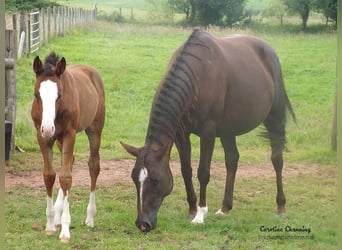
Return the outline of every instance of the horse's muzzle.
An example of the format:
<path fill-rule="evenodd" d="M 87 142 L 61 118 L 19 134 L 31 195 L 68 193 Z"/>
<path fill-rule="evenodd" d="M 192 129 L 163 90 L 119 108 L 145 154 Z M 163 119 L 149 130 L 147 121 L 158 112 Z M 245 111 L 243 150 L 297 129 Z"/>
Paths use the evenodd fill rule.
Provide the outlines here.
<path fill-rule="evenodd" d="M 53 123 L 52 125 L 48 125 L 48 126 L 41 125 L 40 131 L 43 138 L 50 138 L 54 135 L 55 131 L 55 127 Z"/>
<path fill-rule="evenodd" d="M 150 231 L 155 228 L 155 225 L 151 225 L 153 224 L 149 221 L 138 221 L 138 219 L 135 223 L 139 230 L 145 233 L 146 233 Z"/>

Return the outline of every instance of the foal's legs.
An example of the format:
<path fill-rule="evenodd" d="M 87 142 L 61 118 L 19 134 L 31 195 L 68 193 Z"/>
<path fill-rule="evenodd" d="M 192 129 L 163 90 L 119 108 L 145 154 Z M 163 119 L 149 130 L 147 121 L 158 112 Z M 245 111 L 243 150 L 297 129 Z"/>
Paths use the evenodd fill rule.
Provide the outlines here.
<path fill-rule="evenodd" d="M 195 218 L 192 221 L 192 223 L 197 223 L 202 224 L 206 215 L 208 211 L 206 200 L 206 187 L 209 182 L 210 178 L 210 166 L 215 142 L 216 130 L 215 124 L 213 122 L 209 122 L 205 124 L 201 132 L 200 147 L 200 160 L 198 170 L 198 178 L 200 185 L 200 195 L 199 204 Z"/>
<path fill-rule="evenodd" d="M 37 133 L 37 137 L 40 148 L 42 153 L 44 164 L 43 174 L 47 195 L 47 204 L 46 211 L 47 221 L 45 231 L 47 235 L 52 235 L 55 231 L 56 233 L 56 229 L 54 221 L 55 212 L 53 204 L 53 196 L 52 198 L 53 190 L 53 186 L 55 181 L 56 173 L 53 168 L 52 163 L 53 157 L 53 153 L 52 149 L 54 142 L 48 141 L 42 138 L 39 131 Z"/>
<path fill-rule="evenodd" d="M 177 139 L 175 143 L 179 153 L 181 164 L 181 170 L 186 190 L 187 195 L 187 199 L 189 206 L 189 213 L 188 215 L 191 220 L 195 217 L 197 210 L 196 201 L 197 203 L 196 193 L 195 195 L 192 178 L 191 155 L 191 147 L 189 135 L 181 135 L 177 134 Z M 178 132 L 181 133 L 183 132 Z"/>
<path fill-rule="evenodd" d="M 89 202 L 87 208 L 87 217 L 85 221 L 85 225 L 92 227 L 94 226 L 94 220 L 96 213 L 95 192 L 97 179 L 100 171 L 100 160 L 99 151 L 101 139 L 101 129 L 100 131 L 96 131 L 90 127 L 90 128 L 86 129 L 86 133 L 88 137 L 90 149 L 90 156 L 88 161 L 89 171 L 91 179 L 91 183 L 90 192 Z"/>
<path fill-rule="evenodd" d="M 235 136 L 224 136 L 222 137 L 221 138 L 221 142 L 225 152 L 226 177 L 225 191 L 224 198 L 221 209 L 217 211 L 216 215 L 217 214 L 222 214 L 232 209 L 233 203 L 233 195 L 235 179 L 237 168 L 238 166 L 239 154 L 238 150 L 236 146 L 236 140 Z"/>

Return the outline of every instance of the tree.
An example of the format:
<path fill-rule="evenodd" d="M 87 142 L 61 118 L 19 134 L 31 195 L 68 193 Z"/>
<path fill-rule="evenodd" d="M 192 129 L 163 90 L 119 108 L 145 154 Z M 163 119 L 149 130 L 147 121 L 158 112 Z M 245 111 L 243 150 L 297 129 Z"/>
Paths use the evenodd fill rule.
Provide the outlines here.
<path fill-rule="evenodd" d="M 283 26 L 283 18 L 286 13 L 286 7 L 283 0 L 271 0 L 268 5 L 264 11 L 263 15 L 268 16 L 279 18 L 281 26 L 282 24 Z"/>
<path fill-rule="evenodd" d="M 243 13 L 244 11 L 244 4 L 246 0 L 168 0 L 168 4 L 170 8 L 176 12 L 180 12 L 185 13 L 185 20 L 188 24 L 193 25 L 201 25 L 206 26 L 210 25 L 227 26 L 232 27 L 235 22 L 241 21 L 244 17 Z"/>
<path fill-rule="evenodd" d="M 180 12 L 185 14 L 185 19 L 186 23 L 192 25 L 195 19 L 196 7 L 195 0 L 168 0 L 168 4 L 173 11 L 174 12 Z"/>
<path fill-rule="evenodd" d="M 336 25 L 337 21 L 337 0 L 316 0 L 316 6 L 317 10 L 323 13 L 326 18 L 326 23 L 328 23 L 330 19 L 331 20 L 335 22 Z"/>
<path fill-rule="evenodd" d="M 217 25 L 221 26 L 222 24 L 223 13 L 223 9 L 225 6 L 224 0 L 197 0 L 197 11 L 196 15 L 197 23 L 200 25 L 208 26 L 209 25 Z"/>
<path fill-rule="evenodd" d="M 314 0 L 284 0 L 285 5 L 287 6 L 289 10 L 295 13 L 298 13 L 300 16 L 302 20 L 302 30 L 305 30 L 307 26 L 307 22 L 309 17 L 310 10 L 312 9 L 314 2 Z"/>
<path fill-rule="evenodd" d="M 225 16 L 225 25 L 229 27 L 231 27 L 236 23 L 243 20 L 244 19 L 244 15 L 243 15 L 245 4 L 245 0 L 226 0 L 223 12 Z"/>

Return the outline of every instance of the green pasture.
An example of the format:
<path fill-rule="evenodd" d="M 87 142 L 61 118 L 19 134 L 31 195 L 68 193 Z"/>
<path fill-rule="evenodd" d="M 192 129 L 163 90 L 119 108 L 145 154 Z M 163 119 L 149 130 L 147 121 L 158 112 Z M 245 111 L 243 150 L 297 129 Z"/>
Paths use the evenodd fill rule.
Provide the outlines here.
<path fill-rule="evenodd" d="M 101 74 L 105 83 L 107 115 L 102 142 L 102 156 L 111 159 L 116 159 L 128 156 L 119 144 L 120 140 L 139 146 L 143 144 L 149 116 L 150 107 L 155 90 L 164 72 L 169 59 L 174 51 L 187 37 L 191 33 L 191 29 L 166 28 L 159 26 L 150 27 L 142 26 L 99 23 L 88 28 L 74 30 L 63 37 L 53 40 L 51 44 L 46 44 L 38 53 L 19 61 L 17 67 L 17 96 L 18 102 L 16 132 L 16 144 L 27 151 L 38 151 L 35 135 L 30 116 L 30 111 L 33 94 L 34 75 L 32 71 L 32 59 L 38 54 L 42 59 L 51 51 L 55 51 L 66 58 L 67 62 L 71 64 L 82 63 L 90 64 L 97 68 Z M 276 35 L 261 33 L 256 35 L 268 41 L 277 51 L 282 65 L 285 84 L 288 94 L 298 119 L 296 125 L 289 115 L 287 131 L 288 142 L 287 146 L 290 152 L 285 155 L 289 160 L 326 163 L 335 163 L 336 157 L 335 153 L 330 150 L 330 139 L 334 98 L 336 58 L 336 36 L 332 34 L 280 34 Z M 268 143 L 257 135 L 263 130 L 261 128 L 238 138 L 239 147 L 242 154 L 242 159 L 264 161 L 269 153 Z M 78 138 L 76 153 L 82 157 L 87 154 L 88 147 L 85 135 L 81 134 Z M 229 35 L 232 31 L 225 30 L 221 31 L 212 29 L 212 33 L 218 36 Z M 221 147 L 217 147 L 214 160 L 224 160 Z M 194 136 L 194 156 L 198 156 L 197 140 Z M 252 33 L 251 31 L 238 31 Z"/>
<path fill-rule="evenodd" d="M 237 179 L 234 197 L 234 209 L 224 217 L 214 216 L 223 199 L 224 174 L 212 177 L 208 187 L 209 214 L 203 226 L 193 226 L 186 218 L 187 207 L 184 188 L 180 177 L 175 178 L 174 191 L 164 202 L 159 212 L 157 229 L 148 234 L 142 234 L 134 226 L 136 211 L 136 197 L 133 183 L 121 183 L 108 187 L 98 187 L 96 228 L 89 229 L 81 225 L 84 218 L 88 195 L 86 189 L 74 188 L 71 195 L 72 239 L 68 246 L 60 245 L 57 239 L 58 234 L 48 237 L 44 235 L 45 217 L 45 190 L 22 187 L 6 189 L 6 236 L 6 249 L 238 249 L 336 249 L 336 153 L 330 149 L 330 139 L 334 98 L 336 59 L 336 35 L 328 33 L 307 34 L 254 32 L 249 30 L 236 32 L 253 34 L 268 41 L 278 53 L 282 66 L 286 89 L 297 116 L 297 125 L 289 116 L 287 130 L 287 151 L 284 155 L 286 168 L 302 164 L 312 169 L 312 174 L 299 174 L 283 179 L 288 202 L 288 216 L 284 218 L 275 217 L 275 178 L 245 177 Z M 33 94 L 34 75 L 32 71 L 32 59 L 38 54 L 42 59 L 51 51 L 56 51 L 71 64 L 83 63 L 90 64 L 97 68 L 104 80 L 106 93 L 106 121 L 102 138 L 101 155 L 103 159 L 112 160 L 130 157 L 121 147 L 119 140 L 138 146 L 143 146 L 149 115 L 150 107 L 155 90 L 163 74 L 169 59 L 174 51 L 191 34 L 191 29 L 123 24 L 113 24 L 98 22 L 85 28 L 76 29 L 44 46 L 39 52 L 17 62 L 17 106 L 16 145 L 25 150 L 25 153 L 13 153 L 10 160 L 11 170 L 19 174 L 31 169 L 41 169 L 42 162 L 30 116 L 30 111 Z M 246 166 L 269 162 L 270 152 L 268 142 L 257 135 L 263 131 L 261 127 L 248 134 L 237 138 L 241 161 Z M 312 229 L 310 234 L 268 233 L 259 231 L 261 226 L 271 227 L 276 226 L 283 228 L 287 226 Z M 85 134 L 78 134 L 75 156 L 76 161 L 88 158 L 88 144 Z M 225 160 L 218 140 L 213 159 L 216 163 Z M 199 158 L 198 138 L 192 136 L 194 160 Z M 208 31 L 218 36 L 228 35 L 237 31 L 212 29 Z M 179 160 L 174 150 L 171 160 Z"/>

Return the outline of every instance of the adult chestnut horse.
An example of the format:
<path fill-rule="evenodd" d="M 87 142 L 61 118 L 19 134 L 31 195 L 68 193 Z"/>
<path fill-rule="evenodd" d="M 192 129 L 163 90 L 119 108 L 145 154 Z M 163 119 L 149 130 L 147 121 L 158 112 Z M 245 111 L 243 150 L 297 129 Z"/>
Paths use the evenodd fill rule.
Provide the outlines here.
<path fill-rule="evenodd" d="M 185 43 L 176 51 L 172 57 L 165 75 L 161 81 L 153 102 L 144 147 L 138 148 L 122 143 L 125 149 L 137 159 L 131 175 L 136 186 L 138 198 L 137 203 L 138 214 L 135 225 L 142 231 L 147 232 L 155 228 L 157 220 L 157 213 L 164 197 L 171 192 L 173 185 L 172 173 L 169 166 L 170 152 L 174 142 L 179 152 L 181 164 L 181 169 L 186 189 L 189 206 L 189 215 L 194 223 L 203 223 L 208 210 L 206 196 L 206 188 L 210 178 L 210 165 L 214 146 L 215 138 L 220 137 L 225 153 L 225 160 L 227 172 L 225 191 L 223 202 L 218 214 L 228 212 L 233 207 L 233 193 L 235 177 L 239 158 L 239 154 L 236 144 L 236 136 L 246 133 L 263 123 L 268 131 L 264 134 L 270 139 L 272 150 L 271 158 L 276 173 L 278 214 L 285 214 L 285 197 L 282 185 L 282 174 L 283 162 L 282 153 L 285 141 L 286 108 L 295 116 L 284 88 L 280 63 L 275 51 L 265 42 L 254 37 L 244 35 L 240 35 L 222 39 L 216 38 L 204 31 L 198 29 L 193 32 Z M 193 188 L 191 160 L 190 133 L 194 133 L 200 137 L 200 160 L 197 174 L 200 185 L 199 205 Z"/>
<path fill-rule="evenodd" d="M 72 170 L 74 158 L 73 156 L 76 133 L 85 130 L 89 140 L 90 154 L 88 163 L 91 180 L 90 191 L 90 196 L 85 224 L 91 227 L 94 227 L 94 218 L 96 213 L 95 194 L 96 183 L 100 170 L 100 163 L 99 150 L 101 138 L 101 134 L 105 118 L 105 105 L 104 88 L 102 80 L 98 72 L 92 67 L 85 65 L 66 66 L 66 61 L 64 57 L 60 59 L 55 53 L 51 53 L 45 60 L 44 65 L 37 55 L 33 62 L 33 70 L 36 74 L 36 78 L 34 90 L 35 98 L 32 105 L 31 115 L 37 132 L 37 139 L 42 153 L 44 164 L 43 175 L 47 193 L 47 205 L 46 212 L 47 220 L 46 229 L 46 234 L 50 235 L 56 231 L 56 227 L 61 225 L 61 230 L 59 238 L 62 242 L 68 242 L 70 238 L 69 226 L 71 221 L 71 217 L 69 211 L 69 194 L 72 184 Z M 61 153 L 62 163 L 59 179 L 60 183 L 60 187 L 55 204 L 53 204 L 53 187 L 55 180 L 56 173 L 52 165 L 53 151 L 53 146 L 56 140 Z"/>

